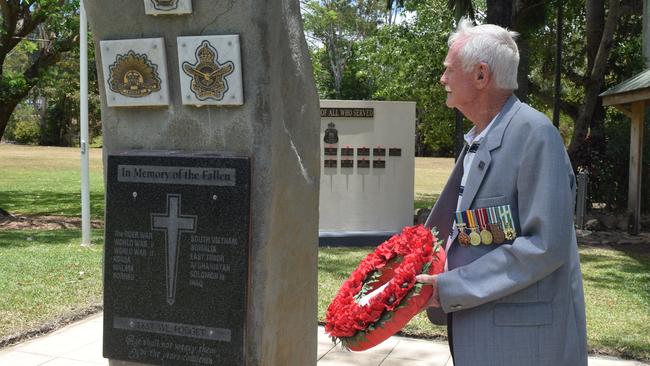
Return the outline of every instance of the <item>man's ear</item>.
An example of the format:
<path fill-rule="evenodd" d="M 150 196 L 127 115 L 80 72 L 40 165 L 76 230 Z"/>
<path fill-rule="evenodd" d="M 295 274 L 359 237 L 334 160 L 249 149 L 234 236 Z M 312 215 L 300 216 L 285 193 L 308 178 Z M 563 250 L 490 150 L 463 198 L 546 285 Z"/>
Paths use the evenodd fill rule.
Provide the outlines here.
<path fill-rule="evenodd" d="M 486 86 L 489 83 L 490 79 L 489 69 L 488 65 L 484 63 L 479 63 L 478 68 L 476 76 L 476 81 L 479 87 L 482 88 Z"/>

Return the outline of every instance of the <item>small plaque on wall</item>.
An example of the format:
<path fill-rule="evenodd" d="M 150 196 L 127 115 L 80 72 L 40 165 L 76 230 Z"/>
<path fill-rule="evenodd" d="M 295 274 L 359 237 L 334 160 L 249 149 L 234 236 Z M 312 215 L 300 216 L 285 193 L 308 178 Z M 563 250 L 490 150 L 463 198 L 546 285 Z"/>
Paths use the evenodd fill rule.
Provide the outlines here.
<path fill-rule="evenodd" d="M 219 35 L 212 36 L 179 37 L 177 41 L 178 45 L 178 51 L 182 99 L 184 105 L 243 105 L 243 88 L 240 49 L 239 35 Z"/>
<path fill-rule="evenodd" d="M 145 13 L 149 15 L 175 15 L 188 14 L 192 13 L 192 0 L 144 0 Z"/>
<path fill-rule="evenodd" d="M 167 106 L 169 102 L 169 93 L 164 38 L 152 38 L 150 39 L 113 40 L 100 41 L 100 45 L 107 103 L 108 107 L 160 106 Z"/>
<path fill-rule="evenodd" d="M 384 148 L 379 147 L 377 148 L 373 148 L 373 156 L 385 156 L 386 154 L 386 149 Z"/>
<path fill-rule="evenodd" d="M 326 159 L 328 160 L 324 160 L 324 167 L 327 168 L 336 168 L 337 166 L 337 160 L 331 159 Z"/>
<path fill-rule="evenodd" d="M 362 160 L 357 160 L 357 167 L 360 168 L 370 168 L 370 160 L 360 159 Z"/>
<path fill-rule="evenodd" d="M 333 147 L 335 148 L 329 147 L 325 147 L 324 151 L 324 155 L 329 156 L 336 156 L 337 154 L 337 148 Z"/>

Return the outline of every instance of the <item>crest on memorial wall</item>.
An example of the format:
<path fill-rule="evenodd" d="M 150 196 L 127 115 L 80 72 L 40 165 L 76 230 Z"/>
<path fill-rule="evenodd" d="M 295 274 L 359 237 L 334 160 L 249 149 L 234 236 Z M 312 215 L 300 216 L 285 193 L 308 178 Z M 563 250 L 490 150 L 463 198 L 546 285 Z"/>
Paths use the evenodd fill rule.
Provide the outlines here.
<path fill-rule="evenodd" d="M 325 131 L 324 138 L 324 142 L 328 144 L 334 144 L 338 143 L 339 139 L 338 134 L 338 130 L 336 129 L 336 125 L 332 122 L 328 123 L 328 127 Z"/>
<path fill-rule="evenodd" d="M 173 10 L 177 8 L 178 6 L 178 0 L 150 0 L 153 4 L 153 5 L 156 10 L 165 11 Z"/>
<path fill-rule="evenodd" d="M 204 100 L 211 98 L 219 101 L 223 99 L 224 95 L 229 89 L 228 82 L 226 77 L 235 71 L 235 64 L 231 61 L 227 61 L 223 63 L 219 63 L 217 50 L 205 39 L 195 51 L 196 63 L 192 64 L 186 61 L 182 65 L 183 72 L 192 78 L 190 88 L 198 100 Z"/>
<path fill-rule="evenodd" d="M 118 54 L 115 63 L 109 66 L 109 72 L 110 74 L 108 83 L 110 90 L 121 95 L 132 98 L 139 98 L 144 97 L 161 90 L 161 80 L 157 72 L 158 66 L 150 61 L 146 54 L 139 54 L 131 50 L 125 55 Z"/>

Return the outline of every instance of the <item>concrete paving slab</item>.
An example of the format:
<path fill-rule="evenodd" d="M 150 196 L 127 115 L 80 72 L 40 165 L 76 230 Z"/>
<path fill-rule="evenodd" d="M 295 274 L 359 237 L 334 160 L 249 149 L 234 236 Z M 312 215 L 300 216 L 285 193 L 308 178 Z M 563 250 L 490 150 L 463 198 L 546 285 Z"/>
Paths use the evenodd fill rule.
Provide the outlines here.
<path fill-rule="evenodd" d="M 34 339 L 18 345 L 13 348 L 16 351 L 25 353 L 49 356 L 53 358 L 60 357 L 73 352 L 77 352 L 98 339 L 101 339 L 102 331 L 102 323 L 93 322 L 97 318 L 101 319 L 101 315 L 96 315 L 58 330 L 46 336 Z"/>
<path fill-rule="evenodd" d="M 102 340 L 100 340 L 93 342 L 73 351 L 66 353 L 61 357 L 74 360 L 90 362 L 95 363 L 101 363 L 105 361 L 102 355 Z"/>
<path fill-rule="evenodd" d="M 101 366 L 109 365 L 107 360 L 100 363 L 93 363 L 86 361 L 79 361 L 70 359 L 62 358 L 57 358 L 53 360 L 45 363 L 40 366 Z"/>
<path fill-rule="evenodd" d="M 44 355 L 55 357 L 59 357 L 71 352 L 78 350 L 94 341 L 95 339 L 85 340 L 80 343 L 78 342 L 78 338 L 69 336 L 65 333 L 59 333 L 29 341 L 23 344 L 16 346 L 14 350 L 21 352 Z"/>
<path fill-rule="evenodd" d="M 319 366 L 379 366 L 387 356 L 387 354 L 376 353 L 368 354 L 363 352 L 357 353 L 336 348 L 328 353 L 321 359 L 317 362 Z"/>
<path fill-rule="evenodd" d="M 647 366 L 647 364 L 631 360 L 623 360 L 611 357 L 590 357 L 588 363 L 589 366 Z"/>
<path fill-rule="evenodd" d="M 16 350 L 7 350 L 9 351 L 0 352 L 0 365 L 7 366 L 15 365 L 26 366 L 38 366 L 44 364 L 44 363 L 53 359 L 51 356 L 39 355 L 15 351 Z"/>
<path fill-rule="evenodd" d="M 417 360 L 397 358 L 390 356 L 379 365 L 381 366 L 406 366 L 404 365 L 413 366 L 446 366 L 447 362 L 446 359 L 441 362 L 438 360 Z"/>
<path fill-rule="evenodd" d="M 329 341 L 323 341 L 319 339 L 318 343 L 317 354 L 317 360 L 319 360 L 324 356 L 331 351 L 335 349 L 335 345 Z"/>
<path fill-rule="evenodd" d="M 413 360 L 430 360 L 439 363 L 443 366 L 450 357 L 450 352 L 448 346 L 442 343 L 424 340 L 404 338 L 398 338 L 400 341 L 390 354 L 389 358 L 393 358 Z"/>

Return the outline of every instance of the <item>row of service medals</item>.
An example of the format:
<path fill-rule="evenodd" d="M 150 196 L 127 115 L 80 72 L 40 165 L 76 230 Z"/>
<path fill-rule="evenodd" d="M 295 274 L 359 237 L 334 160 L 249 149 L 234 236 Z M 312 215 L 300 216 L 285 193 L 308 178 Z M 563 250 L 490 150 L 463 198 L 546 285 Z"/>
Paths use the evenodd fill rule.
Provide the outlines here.
<path fill-rule="evenodd" d="M 507 240 L 514 240 L 516 236 L 510 205 L 504 205 L 456 212 L 456 221 L 455 225 L 458 230 L 458 239 L 461 246 L 466 247 L 470 245 L 477 246 L 482 244 L 489 245 L 493 243 L 500 244 Z"/>

